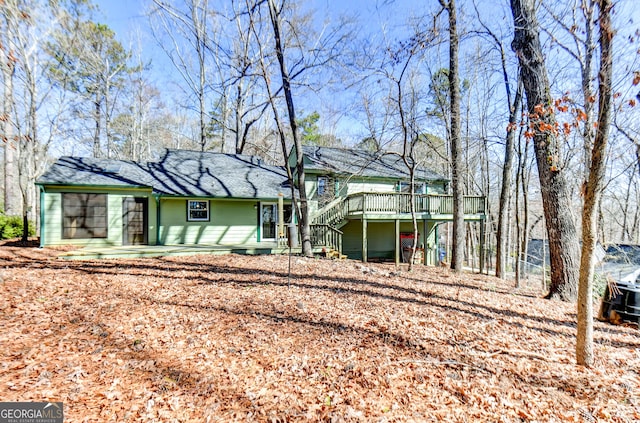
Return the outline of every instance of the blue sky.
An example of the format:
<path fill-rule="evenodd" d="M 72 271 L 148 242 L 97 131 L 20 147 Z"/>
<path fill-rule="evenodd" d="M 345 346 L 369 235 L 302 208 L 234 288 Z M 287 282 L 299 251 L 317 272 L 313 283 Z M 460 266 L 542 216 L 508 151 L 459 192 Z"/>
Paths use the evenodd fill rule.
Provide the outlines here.
<path fill-rule="evenodd" d="M 148 20 L 144 13 L 153 0 L 96 0 L 101 11 L 96 18 L 110 26 L 116 32 L 118 40 L 131 49 L 136 39 L 134 35 L 139 29 L 145 60 L 152 59 L 152 81 L 164 90 L 165 96 L 171 89 L 171 76 L 174 71 L 165 54 L 148 32 Z M 379 33 L 382 26 L 387 26 L 393 35 L 394 28 L 406 22 L 407 18 L 414 14 L 419 15 L 438 9 L 438 0 L 305 0 L 303 4 L 316 9 L 316 19 L 325 19 L 330 16 L 346 13 L 359 15 L 364 29 Z M 616 8 L 617 21 L 622 25 L 615 43 L 624 43 L 626 37 L 640 28 L 640 10 L 637 0 L 620 0 Z M 478 0 L 479 6 L 483 12 L 496 22 L 510 23 L 512 18 L 508 6 L 508 0 Z M 462 9 L 458 12 L 461 16 L 474 14 L 473 10 Z M 210 0 L 210 4 L 214 5 L 229 0 Z M 310 106 L 311 110 L 303 110 L 310 113 L 315 106 Z M 496 11 L 487 13 L 489 7 Z M 339 99 L 331 98 L 332 103 Z"/>
<path fill-rule="evenodd" d="M 143 46 L 143 60 L 152 60 L 151 71 L 152 81 L 163 90 L 165 96 L 171 97 L 170 92 L 178 75 L 172 78 L 174 71 L 164 52 L 157 44 L 149 32 L 148 21 L 145 13 L 153 2 L 152 0 L 95 0 L 100 10 L 96 15 L 96 20 L 106 24 L 115 31 L 117 39 L 125 46 L 131 48 L 138 38 L 138 33 Z M 337 16 L 341 14 L 355 15 L 364 23 L 363 27 L 378 33 L 382 26 L 389 26 L 389 30 L 404 23 L 406 17 L 416 13 L 424 13 L 427 7 L 437 7 L 437 0 L 305 0 L 303 4 L 315 9 L 317 19 L 324 20 L 333 15 Z M 320 124 L 325 123 L 330 126 L 338 125 L 342 128 L 343 136 L 350 136 L 344 132 L 356 123 L 343 116 L 339 122 L 328 122 L 328 114 L 324 114 Z M 297 102 L 302 113 L 309 113 L 315 109 L 322 113 L 321 106 L 317 105 L 319 99 L 312 99 L 310 103 L 305 103 L 305 98 L 298 98 Z M 211 6 L 220 1 L 229 0 L 210 0 Z M 393 7 L 395 13 L 389 13 Z M 339 99 L 333 98 L 332 103 Z"/>
<path fill-rule="evenodd" d="M 118 34 L 124 34 L 132 29 L 137 25 L 145 28 L 147 19 L 144 15 L 145 7 L 148 2 L 143 0 L 98 0 L 97 3 L 102 13 L 105 17 L 105 22 Z"/>

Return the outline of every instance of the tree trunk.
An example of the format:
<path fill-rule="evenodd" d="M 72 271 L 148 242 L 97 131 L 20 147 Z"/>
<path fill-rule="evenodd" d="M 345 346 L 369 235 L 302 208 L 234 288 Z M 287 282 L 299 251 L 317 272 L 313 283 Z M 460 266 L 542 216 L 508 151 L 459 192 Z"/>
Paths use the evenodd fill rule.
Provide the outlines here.
<path fill-rule="evenodd" d="M 589 367 L 594 364 L 593 347 L 593 301 L 592 297 L 594 269 L 595 265 L 593 254 L 596 246 L 597 236 L 597 207 L 600 201 L 605 173 L 606 148 L 611 117 L 612 83 L 612 40 L 614 33 L 611 23 L 610 14 L 612 6 L 610 0 L 599 0 L 600 15 L 599 19 L 601 55 L 599 77 L 599 98 L 598 121 L 596 133 L 592 148 L 588 181 L 585 182 L 585 189 L 584 206 L 582 215 L 583 231 L 583 237 L 577 308 L 577 331 L 576 354 L 577 364 Z"/>
<path fill-rule="evenodd" d="M 207 117 L 205 101 L 206 73 L 205 58 L 205 39 L 207 35 L 206 20 L 206 16 L 198 16 L 198 6 L 192 3 L 191 12 L 191 17 L 194 28 L 196 52 L 198 57 L 198 102 L 199 112 L 200 140 L 199 140 L 201 152 L 206 150 L 207 136 Z M 207 2 L 205 1 L 203 6 L 206 11 L 207 6 Z"/>
<path fill-rule="evenodd" d="M 242 82 L 240 80 L 238 83 L 236 97 L 234 126 L 235 138 L 235 150 L 236 154 L 243 154 L 244 144 L 245 143 L 241 142 L 242 138 L 241 131 L 242 133 L 242 120 L 241 115 L 243 108 L 242 86 Z"/>
<path fill-rule="evenodd" d="M 25 63 L 25 70 L 27 88 L 26 93 L 29 97 L 29 107 L 27 127 L 28 129 L 27 137 L 25 137 L 24 155 L 25 155 L 22 165 L 21 173 L 25 175 L 25 186 L 22 187 L 23 193 L 23 230 L 22 241 L 27 243 L 29 234 L 29 213 L 38 209 L 35 205 L 35 188 L 34 181 L 37 174 L 36 164 L 36 147 L 39 143 L 39 137 L 37 121 L 37 103 L 38 95 L 36 79 L 32 67 Z"/>
<path fill-rule="evenodd" d="M 545 63 L 539 37 L 538 24 L 535 15 L 533 0 L 510 0 L 514 21 L 514 38 L 512 45 L 519 59 L 521 76 L 526 93 L 529 116 L 532 123 L 534 147 L 542 195 L 543 206 L 549 244 L 551 272 L 551 285 L 547 298 L 559 298 L 566 301 L 575 300 L 577 292 L 579 247 L 576 229 L 571 213 L 571 205 L 565 179 L 559 163 L 560 146 L 554 131 L 556 124 Z"/>
<path fill-rule="evenodd" d="M 527 167 L 528 147 L 526 142 L 522 150 L 522 137 L 519 135 L 518 152 L 518 161 L 519 159 L 516 181 L 516 226 L 518 234 L 517 238 L 516 282 L 516 286 L 520 288 L 522 279 L 526 276 L 527 250 L 528 244 L 529 222 L 528 195 L 528 178 L 526 173 Z M 522 192 L 522 212 L 520 204 L 520 189 Z"/>
<path fill-rule="evenodd" d="M 519 170 L 516 177 L 515 190 L 515 220 L 516 242 L 515 240 L 516 246 L 515 274 L 516 286 L 517 288 L 521 287 L 522 273 L 522 262 L 521 245 L 523 237 L 523 231 L 521 222 L 520 205 L 519 175 Z"/>
<path fill-rule="evenodd" d="M 621 229 L 620 240 L 623 242 L 627 242 L 631 240 L 631 235 L 628 227 L 629 225 L 629 218 L 631 198 L 631 190 L 633 178 L 629 178 L 625 195 L 625 199 L 622 214 L 623 222 L 622 220 Z"/>
<path fill-rule="evenodd" d="M 450 136 L 452 167 L 453 213 L 453 225 L 451 269 L 457 272 L 461 272 L 463 268 L 465 237 L 464 214 L 463 182 L 462 177 L 462 152 L 460 134 L 460 89 L 458 71 L 458 52 L 459 42 L 457 30 L 457 21 L 455 0 L 444 1 L 440 0 L 441 5 L 447 10 L 449 17 L 449 72 L 448 76 L 450 103 L 450 124 L 451 132 Z"/>
<path fill-rule="evenodd" d="M 101 157 L 100 137 L 101 131 L 101 103 L 100 96 L 97 92 L 95 95 L 96 97 L 94 101 L 94 118 L 95 122 L 93 142 L 93 155 L 95 159 Z"/>
<path fill-rule="evenodd" d="M 14 99 L 13 91 L 16 60 L 14 56 L 17 52 L 14 40 L 15 22 L 17 12 L 16 5 L 8 4 L 3 7 L 4 25 L 0 25 L 3 32 L 0 35 L 0 48 L 0 64 L 2 68 L 3 86 L 3 95 L 2 112 L 0 116 L 0 141 L 4 146 L 4 214 L 9 215 L 21 215 L 21 203 L 19 194 L 17 150 L 18 144 L 14 137 L 15 130 Z"/>
<path fill-rule="evenodd" d="M 584 106 L 584 110 L 586 117 L 583 128 L 583 132 L 584 146 L 583 150 L 584 164 L 584 178 L 586 181 L 590 172 L 593 137 L 593 97 L 591 81 L 592 81 L 592 65 L 595 47 L 593 41 L 594 20 L 593 19 L 593 1 L 583 2 L 582 11 L 584 13 L 585 23 L 584 31 L 585 37 L 584 43 L 585 51 L 583 63 L 581 63 L 581 80 Z"/>
<path fill-rule="evenodd" d="M 505 152 L 505 156 L 502 175 L 502 183 L 499 204 L 496 259 L 496 276 L 502 279 L 506 276 L 507 243 L 508 221 L 508 212 L 511 194 L 511 179 L 513 162 L 514 142 L 517 130 L 517 122 L 522 94 L 522 84 L 518 80 L 518 86 L 513 104 L 509 104 L 510 109 L 509 118 L 509 124 L 506 136 Z M 509 94 L 509 84 L 506 72 L 506 67 L 503 63 L 504 81 Z M 507 99 L 510 101 L 510 94 Z"/>
<path fill-rule="evenodd" d="M 310 224 L 308 204 L 305 187 L 305 175 L 301 141 L 297 133 L 297 125 L 294 105 L 289 75 L 287 69 L 284 56 L 284 50 L 282 45 L 280 25 L 280 16 L 275 4 L 274 0 L 269 0 L 268 5 L 275 38 L 276 54 L 280 68 L 281 76 L 292 134 L 297 162 L 296 160 L 297 183 L 299 194 L 300 219 L 299 224 L 303 255 L 308 256 L 313 256 L 310 235 Z"/>

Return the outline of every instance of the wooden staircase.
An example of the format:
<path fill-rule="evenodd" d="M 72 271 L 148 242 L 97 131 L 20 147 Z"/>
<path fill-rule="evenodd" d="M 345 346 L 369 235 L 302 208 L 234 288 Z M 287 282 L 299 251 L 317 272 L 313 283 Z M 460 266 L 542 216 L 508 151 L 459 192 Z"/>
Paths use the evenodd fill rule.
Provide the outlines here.
<path fill-rule="evenodd" d="M 347 258 L 342 253 L 342 238 L 343 232 L 338 229 L 348 221 L 345 219 L 346 213 L 346 209 L 343 198 L 337 198 L 316 212 L 311 219 L 312 243 L 315 246 L 319 246 L 323 247 L 323 252 L 327 257 L 341 259 Z"/>
<path fill-rule="evenodd" d="M 347 215 L 347 203 L 345 202 L 345 198 L 337 198 L 318 210 L 312 218 L 311 220 L 313 224 L 325 224 L 338 229 L 346 224 L 347 220 L 345 218 Z"/>

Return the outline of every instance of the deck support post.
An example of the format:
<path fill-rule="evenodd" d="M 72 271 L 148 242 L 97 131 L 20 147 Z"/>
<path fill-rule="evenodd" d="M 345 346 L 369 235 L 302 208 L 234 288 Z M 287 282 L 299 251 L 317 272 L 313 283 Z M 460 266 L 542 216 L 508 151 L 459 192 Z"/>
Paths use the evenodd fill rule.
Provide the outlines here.
<path fill-rule="evenodd" d="M 485 241 L 485 228 L 484 219 L 480 219 L 480 259 L 479 268 L 480 274 L 484 274 L 485 247 L 484 243 Z"/>
<path fill-rule="evenodd" d="M 284 202 L 283 193 L 278 193 L 278 226 L 277 245 L 280 246 L 286 245 L 286 240 L 284 228 Z"/>
<path fill-rule="evenodd" d="M 428 238 L 429 236 L 427 230 L 427 220 L 425 219 L 421 222 L 423 222 L 423 240 L 422 244 L 423 250 L 423 265 L 427 265 L 428 263 L 427 254 L 429 250 L 428 247 Z"/>
<path fill-rule="evenodd" d="M 367 261 L 367 254 L 368 256 L 367 249 L 367 220 L 363 213 L 362 222 L 362 260 L 365 264 Z"/>
<path fill-rule="evenodd" d="M 45 189 L 43 185 L 40 185 L 39 188 L 40 213 L 39 225 L 40 237 L 40 248 L 43 248 L 46 244 L 45 236 L 46 232 L 45 223 Z"/>
<path fill-rule="evenodd" d="M 160 231 L 161 225 L 161 199 L 160 195 L 154 195 L 155 200 L 156 212 L 156 225 L 155 223 L 156 230 L 156 234 L 155 245 L 163 245 L 163 242 L 161 242 L 161 235 Z"/>
<path fill-rule="evenodd" d="M 400 263 L 400 255 L 401 253 L 400 248 L 401 250 L 400 241 L 400 223 L 399 219 L 395 219 L 395 263 L 397 267 Z"/>

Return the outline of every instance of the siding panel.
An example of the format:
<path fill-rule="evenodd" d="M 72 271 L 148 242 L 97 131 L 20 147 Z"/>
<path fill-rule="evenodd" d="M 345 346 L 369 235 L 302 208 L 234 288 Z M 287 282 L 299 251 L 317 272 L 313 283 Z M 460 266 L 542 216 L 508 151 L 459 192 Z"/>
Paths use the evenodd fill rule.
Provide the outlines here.
<path fill-rule="evenodd" d="M 122 202 L 125 197 L 147 197 L 149 202 L 148 231 L 149 244 L 155 244 L 156 236 L 156 202 L 149 191 L 131 190 L 122 190 L 67 188 L 61 187 L 52 188 L 48 187 L 44 194 L 45 219 L 41 229 L 42 243 L 47 246 L 62 245 L 95 246 L 117 246 L 122 245 Z M 98 193 L 107 194 L 107 211 L 108 227 L 107 238 L 79 239 L 66 239 L 62 237 L 62 194 L 65 192 Z"/>
<path fill-rule="evenodd" d="M 186 214 L 186 199 L 161 199 L 161 208 L 160 243 L 169 245 L 176 244 L 211 244 L 234 245 L 257 242 L 258 215 L 254 206 L 257 201 L 210 200 L 210 222 L 188 222 Z"/>

